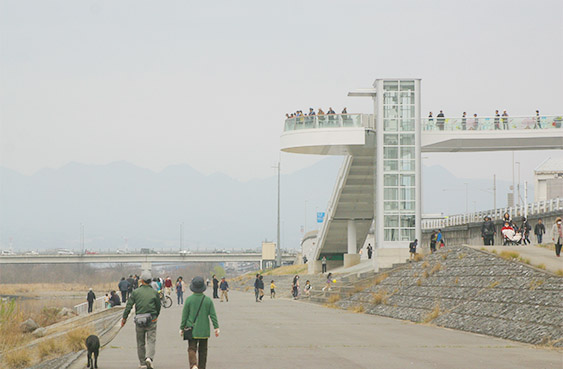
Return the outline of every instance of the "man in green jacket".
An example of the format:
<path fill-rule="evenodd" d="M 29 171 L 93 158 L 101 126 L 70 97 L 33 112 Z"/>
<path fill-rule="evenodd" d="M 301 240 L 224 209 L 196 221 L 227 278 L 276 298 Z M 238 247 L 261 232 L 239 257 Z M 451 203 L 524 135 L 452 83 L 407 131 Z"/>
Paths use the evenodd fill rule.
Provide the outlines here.
<path fill-rule="evenodd" d="M 136 331 L 137 351 L 140 364 L 140 368 L 145 368 L 152 369 L 155 352 L 157 321 L 160 312 L 161 306 L 160 298 L 158 294 L 150 285 L 152 278 L 150 271 L 144 271 L 140 277 L 141 286 L 132 292 L 124 311 L 121 326 L 123 327 L 132 308 L 135 304 L 136 317 L 135 315 Z"/>
<path fill-rule="evenodd" d="M 189 369 L 206 369 L 208 339 L 210 336 L 210 331 L 209 318 L 212 322 L 215 330 L 215 336 L 219 337 L 219 326 L 214 306 L 212 299 L 206 297 L 203 293 L 206 287 L 203 277 L 195 277 L 190 284 L 190 290 L 194 292 L 191 296 L 187 298 L 184 305 L 180 327 L 180 335 L 183 335 L 184 328 L 189 327 L 193 327 L 192 331 L 193 339 L 189 340 L 188 352 L 189 364 Z M 196 351 L 198 354 L 196 358 Z"/>

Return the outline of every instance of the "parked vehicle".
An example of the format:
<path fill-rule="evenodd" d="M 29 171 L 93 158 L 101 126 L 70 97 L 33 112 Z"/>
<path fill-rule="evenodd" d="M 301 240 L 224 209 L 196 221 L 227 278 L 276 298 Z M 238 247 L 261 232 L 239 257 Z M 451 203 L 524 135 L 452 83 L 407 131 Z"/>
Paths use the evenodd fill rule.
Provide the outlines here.
<path fill-rule="evenodd" d="M 178 253 L 180 253 L 180 255 L 186 255 L 191 254 L 191 251 L 189 250 L 182 250 Z"/>

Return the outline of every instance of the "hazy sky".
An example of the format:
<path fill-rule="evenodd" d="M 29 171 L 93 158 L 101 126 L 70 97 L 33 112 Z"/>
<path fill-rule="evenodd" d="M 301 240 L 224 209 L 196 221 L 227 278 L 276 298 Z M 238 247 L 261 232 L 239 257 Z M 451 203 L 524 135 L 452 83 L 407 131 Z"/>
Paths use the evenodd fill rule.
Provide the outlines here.
<path fill-rule="evenodd" d="M 447 115 L 459 116 L 462 111 L 490 116 L 497 109 L 507 109 L 512 116 L 532 114 L 537 107 L 545 114 L 563 114 L 563 4 L 562 0 L 456 1 L 221 1 L 50 1 L 0 0 L 0 165 L 28 174 L 45 167 L 59 167 L 71 161 L 103 164 L 122 159 L 157 171 L 171 164 L 186 163 L 205 173 L 222 172 L 242 180 L 273 175 L 272 164 L 277 161 L 284 114 L 293 110 L 333 106 L 338 112 L 345 105 L 349 112 L 373 112 L 370 99 L 346 97 L 348 90 L 370 86 L 377 77 L 422 77 L 423 113 L 443 109 Z M 480 154 L 428 155 L 425 165 L 441 164 L 459 176 L 511 178 L 510 152 Z M 563 155 L 563 151 L 516 153 L 516 160 L 522 161 L 522 178 L 532 179 L 531 170 L 547 156 Z M 282 163 L 285 172 L 308 166 L 320 157 L 283 154 Z M 481 159 L 492 157 L 485 169 Z"/>

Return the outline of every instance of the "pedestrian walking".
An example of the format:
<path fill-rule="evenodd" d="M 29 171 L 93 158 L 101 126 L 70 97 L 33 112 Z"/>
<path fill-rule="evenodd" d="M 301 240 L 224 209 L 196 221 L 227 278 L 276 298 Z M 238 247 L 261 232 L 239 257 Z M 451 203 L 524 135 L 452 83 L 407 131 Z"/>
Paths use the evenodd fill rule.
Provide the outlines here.
<path fill-rule="evenodd" d="M 322 289 L 323 293 L 326 290 L 331 290 L 332 277 L 332 273 L 328 273 L 325 285 Z"/>
<path fill-rule="evenodd" d="M 255 294 L 255 298 L 256 302 L 259 302 L 260 286 L 260 274 L 256 274 L 256 278 L 254 284 Z"/>
<path fill-rule="evenodd" d="M 129 284 L 125 278 L 126 277 L 122 277 L 119 283 L 118 282 L 118 287 L 120 291 L 122 298 L 122 302 L 125 303 L 126 303 L 127 299 L 127 295 L 129 288 Z"/>
<path fill-rule="evenodd" d="M 529 244 L 531 244 L 529 237 L 531 229 L 531 227 L 526 217 L 523 217 L 522 220 L 522 225 L 520 229 L 521 229 L 522 234 L 522 238 L 524 245 Z"/>
<path fill-rule="evenodd" d="M 373 248 L 370 243 L 367 247 L 368 259 L 371 259 L 372 257 L 373 252 Z"/>
<path fill-rule="evenodd" d="M 276 290 L 276 286 L 273 279 L 272 281 L 271 279 L 270 288 L 270 293 L 271 299 L 274 299 L 276 295 L 275 288 Z"/>
<path fill-rule="evenodd" d="M 325 256 L 323 256 L 321 260 L 322 270 L 322 272 L 323 274 L 327 272 L 327 260 Z"/>
<path fill-rule="evenodd" d="M 434 253 L 436 251 L 437 233 L 434 229 L 431 234 L 430 241 L 430 249 L 431 253 Z"/>
<path fill-rule="evenodd" d="M 441 248 L 445 246 L 443 237 L 441 231 L 441 229 L 438 229 L 438 232 L 436 236 L 436 244 Z"/>
<path fill-rule="evenodd" d="M 140 364 L 140 367 L 153 368 L 153 361 L 155 357 L 156 338 L 157 322 L 161 307 L 160 297 L 156 291 L 150 286 L 151 280 L 151 273 L 148 271 L 143 271 L 140 280 L 141 286 L 132 293 L 123 313 L 121 324 L 122 328 L 125 325 L 129 314 L 134 305 L 135 309 L 135 315 L 134 320 L 136 328 L 137 353 Z"/>
<path fill-rule="evenodd" d="M 494 224 L 489 216 L 485 216 L 484 221 L 481 227 L 481 235 L 483 239 L 484 245 L 494 245 L 494 237 L 496 233 L 496 230 Z"/>
<path fill-rule="evenodd" d="M 189 289 L 194 293 L 187 298 L 182 312 L 182 316 L 180 326 L 180 336 L 188 340 L 188 360 L 190 369 L 205 369 L 207 360 L 208 350 L 208 340 L 210 336 L 210 327 L 209 320 L 211 320 L 214 328 L 215 337 L 219 337 L 220 332 L 219 325 L 213 301 L 202 293 L 206 290 L 206 285 L 204 279 L 198 276 L 192 279 Z M 186 332 L 186 327 L 190 331 L 191 335 Z"/>
<path fill-rule="evenodd" d="M 494 128 L 496 130 L 500 130 L 500 115 L 499 110 L 495 110 Z"/>
<path fill-rule="evenodd" d="M 534 127 L 534 129 L 541 129 L 541 119 L 539 110 L 536 110 L 536 121 Z"/>
<path fill-rule="evenodd" d="M 107 292 L 104 297 L 104 307 L 107 309 L 111 307 L 109 294 Z"/>
<path fill-rule="evenodd" d="M 128 284 L 127 297 L 128 295 L 129 297 L 133 290 L 134 280 L 133 275 L 129 275 L 129 279 L 128 277 L 127 279 Z"/>
<path fill-rule="evenodd" d="M 228 283 L 225 278 L 226 277 L 222 277 L 220 285 L 221 295 L 220 302 L 223 302 L 223 298 L 227 299 L 226 300 L 227 303 L 228 301 L 228 295 L 229 287 Z"/>
<path fill-rule="evenodd" d="M 219 298 L 218 293 L 219 284 L 219 280 L 217 278 L 215 274 L 212 276 L 213 290 L 213 298 L 215 299 Z"/>
<path fill-rule="evenodd" d="M 410 256 L 409 261 L 415 260 L 417 244 L 418 244 L 418 240 L 416 238 L 414 241 L 409 244 L 409 250 Z"/>
<path fill-rule="evenodd" d="M 185 282 L 183 281 L 183 277 L 179 276 L 176 282 L 176 283 L 175 287 L 177 296 L 178 304 L 179 305 L 183 304 L 184 302 L 183 295 L 185 291 Z"/>
<path fill-rule="evenodd" d="M 467 113 L 465 112 L 463 112 L 461 120 L 461 128 L 462 130 L 466 130 L 467 128 Z"/>
<path fill-rule="evenodd" d="M 538 244 L 542 244 L 542 240 L 543 236 L 546 232 L 545 226 L 543 223 L 543 222 L 542 218 L 539 218 L 537 223 L 534 228 L 534 234 L 536 235 L 537 241 Z"/>
<path fill-rule="evenodd" d="M 297 299 L 299 292 L 299 275 L 295 275 L 292 282 L 292 295 L 294 299 Z"/>
<path fill-rule="evenodd" d="M 434 121 L 433 118 L 432 112 L 429 112 L 428 118 L 428 122 L 429 126 L 432 126 Z"/>
<path fill-rule="evenodd" d="M 264 284 L 263 277 L 261 274 L 259 277 L 259 302 L 262 302 L 262 300 L 264 296 L 264 290 L 265 286 Z"/>
<path fill-rule="evenodd" d="M 208 277 L 206 280 L 206 286 L 209 287 L 210 281 L 210 280 Z"/>
<path fill-rule="evenodd" d="M 92 289 L 93 288 L 89 288 L 89 292 L 87 294 L 87 299 L 86 299 L 88 303 L 88 313 L 91 313 L 93 310 L 93 304 L 96 299 L 96 297 Z"/>
<path fill-rule="evenodd" d="M 552 228 L 551 235 L 552 233 L 552 239 L 555 243 L 555 247 L 556 257 L 560 257 L 563 239 L 563 228 L 562 221 L 561 217 L 558 217 L 555 223 Z"/>
<path fill-rule="evenodd" d="M 164 282 L 164 288 L 165 294 L 169 296 L 171 295 L 172 287 L 172 281 L 170 277 L 168 276 L 167 276 Z"/>

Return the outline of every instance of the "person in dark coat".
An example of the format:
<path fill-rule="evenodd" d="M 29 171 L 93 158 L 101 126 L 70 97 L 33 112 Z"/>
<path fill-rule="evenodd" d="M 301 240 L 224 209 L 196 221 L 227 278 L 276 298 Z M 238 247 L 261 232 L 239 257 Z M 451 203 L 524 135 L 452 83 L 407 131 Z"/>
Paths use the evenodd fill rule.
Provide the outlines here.
<path fill-rule="evenodd" d="M 430 249 L 431 253 L 434 253 L 436 251 L 437 233 L 435 230 L 433 230 L 430 239 Z"/>
<path fill-rule="evenodd" d="M 134 288 L 134 280 L 133 275 L 129 275 L 129 278 L 127 280 L 128 284 L 129 284 L 127 292 L 128 297 L 130 296 Z"/>
<path fill-rule="evenodd" d="M 542 244 L 542 240 L 543 236 L 546 232 L 545 225 L 543 224 L 543 220 L 540 218 L 534 228 L 534 234 L 536 235 L 538 244 Z"/>
<path fill-rule="evenodd" d="M 481 235 L 484 241 L 484 245 L 494 245 L 494 235 L 496 234 L 496 230 L 494 224 L 491 219 L 490 217 L 486 216 L 482 225 L 481 230 Z"/>
<path fill-rule="evenodd" d="M 256 274 L 256 278 L 254 284 L 255 294 L 255 298 L 256 302 L 259 302 L 260 284 L 260 274 Z"/>
<path fill-rule="evenodd" d="M 117 306 L 121 305 L 121 302 L 119 296 L 116 292 L 117 291 L 111 291 L 110 304 L 111 307 Z"/>
<path fill-rule="evenodd" d="M 371 245 L 372 244 L 368 244 L 367 251 L 368 255 L 368 259 L 371 259 L 372 257 L 373 251 L 373 249 Z"/>
<path fill-rule="evenodd" d="M 129 288 L 129 284 L 125 278 L 126 277 L 122 277 L 120 282 L 118 283 L 118 287 L 121 293 L 122 298 L 122 302 L 125 303 L 127 299 L 127 295 Z"/>
<path fill-rule="evenodd" d="M 213 288 L 213 298 L 215 299 L 219 298 L 218 293 L 219 284 L 219 280 L 217 279 L 216 275 L 214 275 L 212 276 Z"/>
<path fill-rule="evenodd" d="M 88 313 L 91 313 L 93 310 L 93 304 L 96 298 L 96 297 L 91 287 L 87 295 L 88 309 Z"/>
<path fill-rule="evenodd" d="M 529 237 L 531 229 L 531 227 L 526 217 L 523 217 L 522 219 L 522 223 L 521 227 L 523 244 L 525 245 L 527 244 L 531 244 Z"/>

